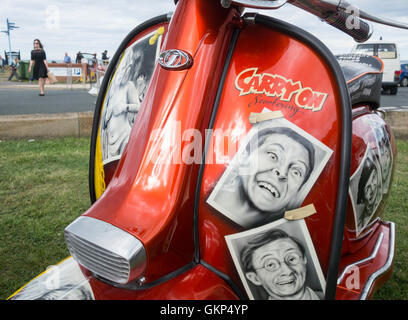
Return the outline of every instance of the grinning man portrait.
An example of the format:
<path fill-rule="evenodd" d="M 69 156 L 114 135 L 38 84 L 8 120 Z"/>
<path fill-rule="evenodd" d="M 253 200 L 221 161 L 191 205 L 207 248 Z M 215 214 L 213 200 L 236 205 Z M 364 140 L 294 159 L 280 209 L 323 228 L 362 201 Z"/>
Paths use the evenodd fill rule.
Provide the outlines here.
<path fill-rule="evenodd" d="M 359 214 L 357 220 L 359 229 L 364 228 L 368 223 L 370 219 L 373 215 L 382 197 L 382 186 L 381 173 L 374 153 L 370 151 L 370 156 L 366 157 L 364 161 L 360 178 L 358 183 L 357 204 L 363 205 L 363 207 Z"/>
<path fill-rule="evenodd" d="M 219 211 L 240 225 L 247 228 L 259 226 L 283 217 L 284 212 L 299 206 L 317 178 L 332 152 L 318 145 L 306 135 L 291 127 L 279 125 L 280 126 L 267 126 L 257 131 L 249 140 L 245 147 L 236 154 L 235 160 L 226 171 L 219 182 L 220 186 L 213 191 L 209 198 L 208 202 Z"/>
<path fill-rule="evenodd" d="M 285 219 L 281 219 L 260 227 L 225 236 L 226 241 L 233 261 L 249 298 L 256 300 L 319 300 L 324 297 L 325 279 L 307 226 L 304 220 L 289 221 Z"/>
<path fill-rule="evenodd" d="M 310 288 L 306 286 L 307 270 L 306 266 L 308 261 L 305 254 L 305 250 L 302 244 L 295 238 L 290 236 L 282 230 L 278 229 L 273 229 L 252 239 L 243 250 L 241 254 L 241 258 L 245 274 L 248 280 L 256 286 L 261 286 L 265 291 L 269 300 L 320 300 L 319 296 Z"/>
<path fill-rule="evenodd" d="M 368 226 L 378 207 L 382 199 L 383 192 L 381 168 L 379 160 L 379 156 L 377 148 L 373 149 L 369 143 L 364 156 L 364 157 L 356 170 L 350 178 L 350 185 L 349 192 L 354 214 L 356 230 L 357 236 Z"/>
<path fill-rule="evenodd" d="M 379 152 L 379 159 L 381 167 L 382 184 L 383 188 L 383 193 L 388 193 L 391 179 L 393 164 L 393 159 L 390 138 L 389 140 L 389 135 L 384 124 L 375 129 L 377 141 Z"/>

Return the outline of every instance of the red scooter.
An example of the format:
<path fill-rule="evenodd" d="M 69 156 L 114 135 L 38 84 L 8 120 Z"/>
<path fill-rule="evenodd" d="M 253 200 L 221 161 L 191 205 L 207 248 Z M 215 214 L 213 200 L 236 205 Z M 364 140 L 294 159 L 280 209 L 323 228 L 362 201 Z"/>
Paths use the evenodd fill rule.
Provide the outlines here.
<path fill-rule="evenodd" d="M 136 27 L 123 41 L 109 65 L 101 86 L 94 117 L 89 172 L 92 207 L 65 229 L 66 243 L 72 256 L 34 280 L 14 294 L 10 299 L 256 299 L 288 299 L 307 300 L 330 299 L 369 299 L 391 274 L 394 259 L 395 239 L 394 223 L 381 220 L 381 214 L 391 186 L 396 153 L 395 139 L 379 108 L 380 104 L 383 63 L 379 58 L 361 55 L 334 56 L 320 40 L 294 25 L 255 13 L 243 13 L 245 8 L 277 9 L 287 3 L 306 10 L 361 42 L 370 38 L 372 28 L 364 19 L 404 28 L 408 26 L 371 16 L 360 10 L 359 17 L 353 15 L 350 5 L 340 0 L 178 0 L 174 14 L 156 17 Z"/>

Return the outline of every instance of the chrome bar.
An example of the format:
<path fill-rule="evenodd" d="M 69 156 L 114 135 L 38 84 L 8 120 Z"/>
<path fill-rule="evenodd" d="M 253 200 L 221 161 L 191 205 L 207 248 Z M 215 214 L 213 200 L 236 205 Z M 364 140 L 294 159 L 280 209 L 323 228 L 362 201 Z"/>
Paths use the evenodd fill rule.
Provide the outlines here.
<path fill-rule="evenodd" d="M 367 299 L 369 293 L 373 283 L 377 278 L 390 269 L 391 266 L 394 258 L 395 246 L 395 225 L 393 222 L 389 222 L 390 226 L 389 252 L 387 260 L 383 267 L 378 270 L 370 276 L 364 288 L 363 289 L 360 299 L 363 300 Z"/>
<path fill-rule="evenodd" d="M 343 280 L 348 271 L 351 267 L 355 267 L 370 261 L 374 259 L 376 257 L 381 244 L 384 237 L 384 233 L 382 233 L 378 236 L 376 244 L 370 256 L 366 258 L 355 262 L 351 264 L 346 267 L 345 268 L 341 275 L 338 279 L 337 281 L 337 285 L 339 285 Z"/>

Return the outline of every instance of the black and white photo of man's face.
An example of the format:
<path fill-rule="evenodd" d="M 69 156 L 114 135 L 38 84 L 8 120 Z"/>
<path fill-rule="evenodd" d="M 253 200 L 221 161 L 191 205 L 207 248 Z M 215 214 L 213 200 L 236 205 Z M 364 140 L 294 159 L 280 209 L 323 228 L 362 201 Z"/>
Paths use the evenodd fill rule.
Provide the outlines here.
<path fill-rule="evenodd" d="M 252 283 L 258 286 L 262 286 L 266 290 L 270 297 L 278 299 L 292 297 L 302 292 L 304 288 L 306 279 L 306 268 L 307 260 L 295 242 L 289 238 L 284 238 L 275 240 L 255 250 L 252 255 L 252 264 L 254 271 L 247 272 L 246 276 Z"/>
<path fill-rule="evenodd" d="M 296 195 L 306 178 L 307 174 L 310 170 L 310 165 L 308 151 L 302 144 L 293 138 L 281 133 L 273 133 L 267 136 L 257 150 L 249 155 L 250 174 L 241 175 L 243 189 L 252 205 L 264 212 L 277 212 L 284 209 L 288 204 Z"/>
<path fill-rule="evenodd" d="M 381 132 L 382 134 L 378 139 L 379 152 L 380 162 L 382 173 L 382 179 L 383 185 L 386 192 L 388 189 L 388 185 L 390 176 L 392 169 L 392 155 L 391 144 L 389 140 L 388 134 L 384 126 L 381 127 Z"/>
<path fill-rule="evenodd" d="M 390 174 L 392 166 L 391 151 L 389 147 L 390 146 L 384 145 L 384 147 L 380 155 L 381 157 L 381 162 L 383 165 L 384 170 L 383 173 L 384 183 Z"/>
<path fill-rule="evenodd" d="M 356 230 L 357 236 L 365 229 L 372 219 L 382 199 L 383 192 L 382 175 L 378 151 L 376 147 L 374 148 L 370 143 L 368 145 L 363 159 L 350 180 L 350 188 L 349 192 L 354 213 L 355 219 Z"/>
<path fill-rule="evenodd" d="M 323 143 L 286 119 L 282 115 L 277 117 L 255 123 L 246 135 L 241 139 L 239 148 L 221 176 L 207 199 L 207 203 L 234 222 L 246 228 L 256 227 L 276 220 L 281 218 L 285 211 L 297 208 L 301 205 L 329 160 L 333 151 Z M 265 113 L 272 112 L 265 109 Z"/>
<path fill-rule="evenodd" d="M 363 164 L 363 169 L 360 178 L 358 187 L 359 187 L 358 195 L 357 199 L 357 203 L 364 205 L 363 210 L 358 220 L 361 227 L 365 226 L 374 213 L 382 197 L 382 180 L 379 161 L 376 156 L 373 150 L 370 150 L 369 155 L 365 160 Z"/>
<path fill-rule="evenodd" d="M 364 187 L 364 202 L 367 208 L 371 209 L 373 208 L 375 203 L 376 203 L 377 196 L 381 187 L 380 177 L 379 174 L 375 168 L 371 172 L 369 177 Z"/>
<path fill-rule="evenodd" d="M 325 279 L 308 229 L 304 219 L 292 221 L 283 218 L 267 224 L 241 232 L 225 236 L 226 241 L 234 264 L 250 300 L 319 300 L 324 297 Z"/>
<path fill-rule="evenodd" d="M 378 155 L 378 159 L 380 166 L 380 171 L 382 182 L 382 193 L 388 193 L 390 184 L 393 165 L 393 157 L 391 145 L 391 138 L 387 130 L 386 124 L 383 120 L 379 120 L 375 118 L 371 117 L 366 121 L 372 129 L 376 142 L 376 147 Z"/>

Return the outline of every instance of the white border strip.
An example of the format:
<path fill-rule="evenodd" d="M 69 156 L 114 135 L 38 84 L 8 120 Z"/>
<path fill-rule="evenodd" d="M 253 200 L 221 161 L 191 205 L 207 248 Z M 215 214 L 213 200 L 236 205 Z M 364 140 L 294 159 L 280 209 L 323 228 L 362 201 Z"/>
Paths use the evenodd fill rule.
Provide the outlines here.
<path fill-rule="evenodd" d="M 371 275 L 366 284 L 363 290 L 361 295 L 360 300 L 366 300 L 371 288 L 374 281 L 380 276 L 390 269 L 392 262 L 394 258 L 395 246 L 395 224 L 392 222 L 388 222 L 390 225 L 390 238 L 389 240 L 390 246 L 388 258 L 384 266 Z"/>
<path fill-rule="evenodd" d="M 349 268 L 368 262 L 374 259 L 377 255 L 385 233 L 381 232 L 382 233 L 378 236 L 377 241 L 373 250 L 370 256 L 366 258 L 355 262 L 345 267 L 344 271 L 338 279 L 337 281 L 337 285 L 339 285 L 343 280 Z"/>

